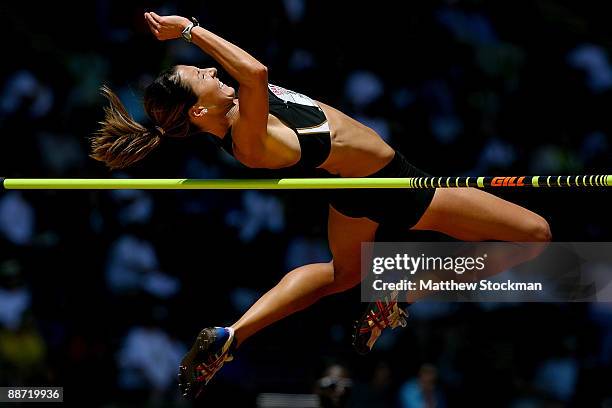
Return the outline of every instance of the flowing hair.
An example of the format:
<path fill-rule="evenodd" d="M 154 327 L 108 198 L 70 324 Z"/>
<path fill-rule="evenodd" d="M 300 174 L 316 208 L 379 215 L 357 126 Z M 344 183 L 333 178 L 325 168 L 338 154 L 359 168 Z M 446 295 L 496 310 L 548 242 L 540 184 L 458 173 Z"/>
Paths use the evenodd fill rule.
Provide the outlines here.
<path fill-rule="evenodd" d="M 111 169 L 125 168 L 142 159 L 160 145 L 163 137 L 187 137 L 191 131 L 191 126 L 188 115 L 188 109 L 197 101 L 197 97 L 191 88 L 183 82 L 174 67 L 160 74 L 154 82 L 149 85 L 145 91 L 144 100 L 145 111 L 153 123 L 151 127 L 146 127 L 134 120 L 115 93 L 105 85 L 101 89 L 101 93 L 107 100 L 108 104 L 104 109 L 104 119 L 99 122 L 100 127 L 90 139 L 91 151 L 90 157 L 104 163 Z"/>

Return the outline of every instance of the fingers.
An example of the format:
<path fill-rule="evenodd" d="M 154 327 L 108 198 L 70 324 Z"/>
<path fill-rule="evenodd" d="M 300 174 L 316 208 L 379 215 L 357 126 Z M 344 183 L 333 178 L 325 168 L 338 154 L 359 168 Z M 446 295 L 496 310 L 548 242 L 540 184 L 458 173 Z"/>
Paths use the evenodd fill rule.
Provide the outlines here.
<path fill-rule="evenodd" d="M 154 12 L 149 12 L 150 16 L 158 23 L 161 23 L 162 21 L 162 17 L 158 15 Z"/>
<path fill-rule="evenodd" d="M 147 23 L 151 31 L 156 35 L 158 35 L 161 27 L 159 23 L 155 20 L 153 18 L 150 13 L 145 13 L 145 20 Z"/>
<path fill-rule="evenodd" d="M 150 27 L 157 28 L 156 25 L 159 25 L 152 17 L 149 12 L 144 14 L 145 20 Z"/>
<path fill-rule="evenodd" d="M 149 26 L 158 30 L 160 29 L 160 23 L 152 17 L 152 13 L 145 13 L 145 19 L 149 25 Z"/>

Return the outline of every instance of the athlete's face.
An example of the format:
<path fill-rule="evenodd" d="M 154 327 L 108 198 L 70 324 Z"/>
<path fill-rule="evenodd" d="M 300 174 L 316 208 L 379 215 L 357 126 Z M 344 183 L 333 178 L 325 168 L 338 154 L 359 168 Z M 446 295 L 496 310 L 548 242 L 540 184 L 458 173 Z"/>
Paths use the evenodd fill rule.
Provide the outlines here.
<path fill-rule="evenodd" d="M 194 92 L 198 97 L 198 104 L 209 110 L 228 109 L 232 106 L 235 95 L 235 89 L 222 83 L 217 76 L 217 68 L 200 68 L 193 66 L 187 66 L 181 65 L 177 67 L 177 71 L 183 81 L 191 87 Z"/>

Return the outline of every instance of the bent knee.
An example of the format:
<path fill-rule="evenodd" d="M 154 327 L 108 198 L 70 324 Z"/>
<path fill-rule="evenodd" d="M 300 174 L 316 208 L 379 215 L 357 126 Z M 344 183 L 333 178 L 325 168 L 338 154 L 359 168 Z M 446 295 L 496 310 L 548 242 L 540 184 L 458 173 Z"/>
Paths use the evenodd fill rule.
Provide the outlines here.
<path fill-rule="evenodd" d="M 526 231 L 526 237 L 525 242 L 550 242 L 552 239 L 552 235 L 549 223 L 542 217 L 536 214 L 529 222 Z"/>
<path fill-rule="evenodd" d="M 521 253 L 523 261 L 531 260 L 539 256 L 547 247 L 552 238 L 552 236 L 548 222 L 543 218 L 536 215 L 530 221 L 528 225 L 524 230 L 525 232 L 523 242 L 531 243 L 525 247 Z"/>

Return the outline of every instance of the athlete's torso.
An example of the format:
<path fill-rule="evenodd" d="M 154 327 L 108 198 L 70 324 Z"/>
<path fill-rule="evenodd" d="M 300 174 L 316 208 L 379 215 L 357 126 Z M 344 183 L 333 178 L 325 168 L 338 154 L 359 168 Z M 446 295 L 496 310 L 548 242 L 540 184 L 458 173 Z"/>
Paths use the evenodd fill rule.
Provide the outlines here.
<path fill-rule="evenodd" d="M 295 176 L 311 177 L 314 170 L 324 170 L 330 174 L 348 177 L 361 177 L 374 173 L 390 161 L 393 156 L 393 150 L 373 130 L 331 107 L 313 100 L 307 96 L 269 83 L 268 90 L 269 113 L 268 130 L 269 136 L 285 144 L 289 144 L 300 151 L 299 160 L 284 170 L 291 170 Z M 231 129 L 223 139 L 222 147 L 233 155 Z"/>

